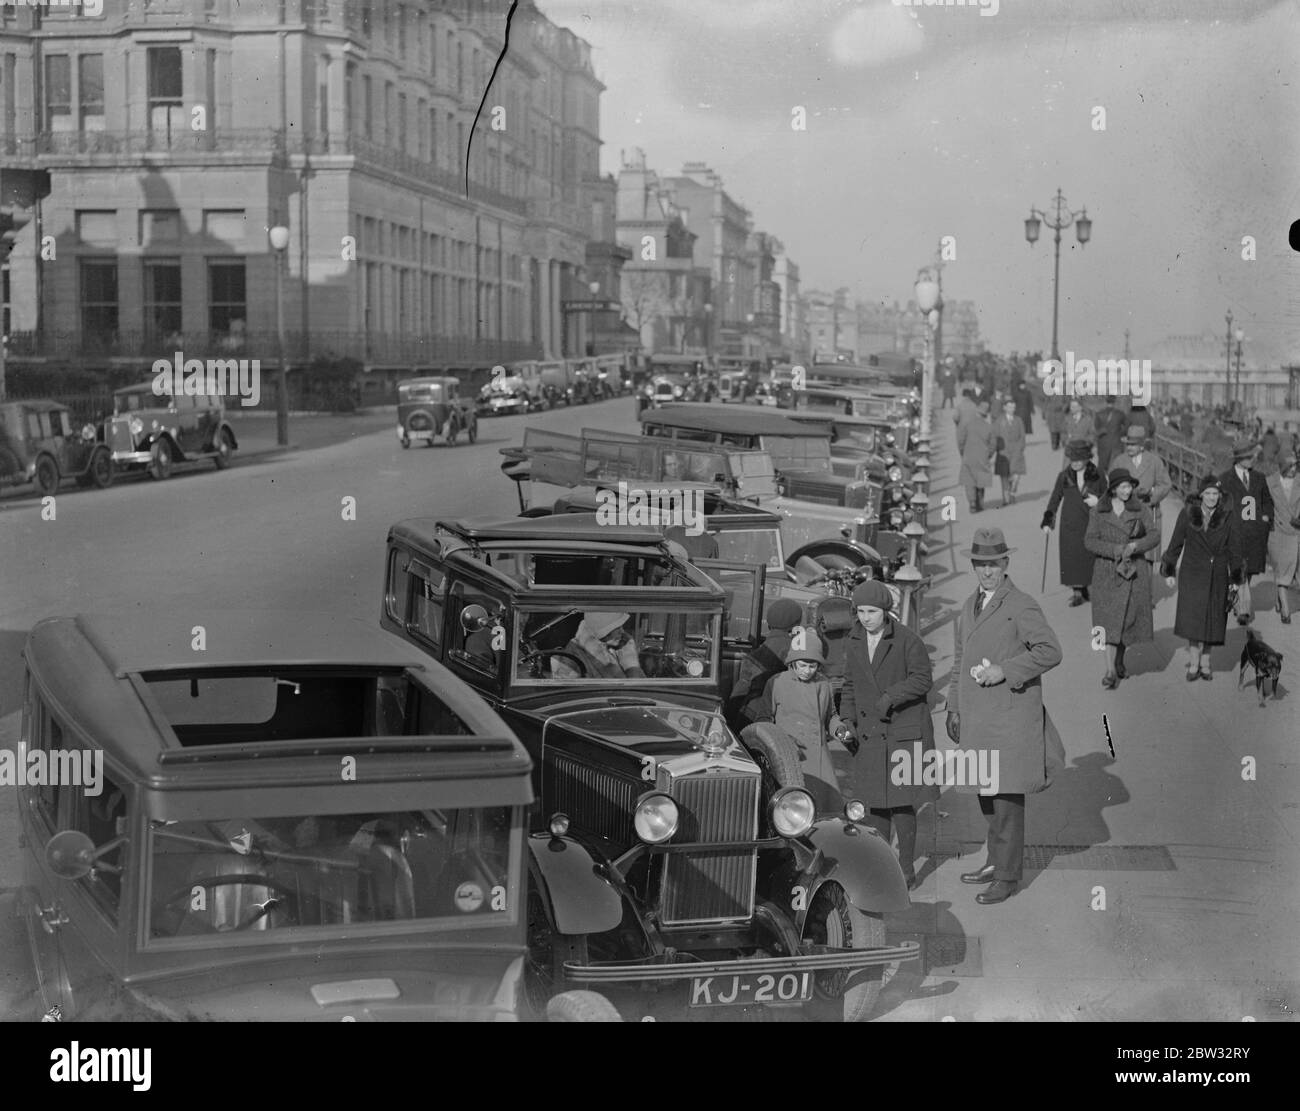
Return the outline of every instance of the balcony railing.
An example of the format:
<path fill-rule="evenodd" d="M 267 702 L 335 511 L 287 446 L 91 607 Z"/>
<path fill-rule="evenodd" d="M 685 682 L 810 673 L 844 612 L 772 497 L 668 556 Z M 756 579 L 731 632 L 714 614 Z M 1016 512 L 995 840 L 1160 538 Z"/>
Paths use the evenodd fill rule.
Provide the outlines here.
<path fill-rule="evenodd" d="M 269 367 L 278 365 L 278 336 L 273 330 L 236 334 L 216 332 L 192 332 L 160 338 L 142 331 L 119 331 L 113 334 L 47 330 L 43 337 L 34 332 L 11 332 L 6 350 L 10 359 L 37 358 L 89 362 L 128 359 L 149 362 L 159 359 L 172 360 L 179 349 L 187 359 L 257 359 Z M 314 329 L 307 332 L 286 331 L 286 348 L 291 366 L 319 357 L 351 357 L 367 363 L 417 366 L 456 363 L 490 364 L 542 357 L 540 347 L 530 341 L 446 336 L 394 336 L 377 332 L 337 331 Z"/>

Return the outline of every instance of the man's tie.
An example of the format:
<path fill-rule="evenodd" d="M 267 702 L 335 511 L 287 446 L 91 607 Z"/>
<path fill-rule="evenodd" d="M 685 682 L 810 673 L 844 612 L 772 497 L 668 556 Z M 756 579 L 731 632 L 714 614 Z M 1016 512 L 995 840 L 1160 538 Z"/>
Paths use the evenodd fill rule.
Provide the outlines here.
<path fill-rule="evenodd" d="M 974 616 L 978 616 L 983 609 L 985 596 L 982 590 L 977 595 L 974 605 Z"/>

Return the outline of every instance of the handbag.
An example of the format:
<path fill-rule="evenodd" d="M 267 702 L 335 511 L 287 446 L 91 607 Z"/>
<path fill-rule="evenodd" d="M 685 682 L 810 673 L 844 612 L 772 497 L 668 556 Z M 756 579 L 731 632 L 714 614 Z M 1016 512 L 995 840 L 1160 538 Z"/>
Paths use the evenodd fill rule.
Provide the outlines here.
<path fill-rule="evenodd" d="M 1245 581 L 1235 586 L 1230 585 L 1229 594 L 1232 599 L 1231 611 L 1238 617 L 1249 617 L 1253 612 L 1251 590 L 1249 582 Z"/>

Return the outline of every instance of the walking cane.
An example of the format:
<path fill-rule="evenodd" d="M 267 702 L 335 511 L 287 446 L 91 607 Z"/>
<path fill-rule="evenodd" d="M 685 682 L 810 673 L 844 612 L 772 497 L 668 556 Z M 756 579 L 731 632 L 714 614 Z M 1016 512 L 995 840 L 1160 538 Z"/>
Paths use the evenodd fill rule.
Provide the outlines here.
<path fill-rule="evenodd" d="M 1051 533 L 1050 531 L 1045 534 L 1045 542 L 1043 562 L 1042 577 L 1040 588 L 1040 595 L 1045 593 L 1046 569 L 1047 569 L 1048 553 L 1050 542 Z"/>

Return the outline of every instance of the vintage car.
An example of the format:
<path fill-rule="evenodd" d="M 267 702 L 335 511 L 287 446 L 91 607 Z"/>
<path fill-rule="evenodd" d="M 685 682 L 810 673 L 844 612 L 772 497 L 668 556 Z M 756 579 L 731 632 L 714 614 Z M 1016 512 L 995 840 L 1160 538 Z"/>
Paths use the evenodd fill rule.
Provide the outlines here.
<path fill-rule="evenodd" d="M 437 435 L 443 435 L 447 445 L 454 446 L 461 431 L 465 431 L 470 444 L 477 439 L 477 413 L 473 404 L 460 396 L 458 379 L 451 377 L 424 377 L 409 379 L 398 384 L 398 439 L 403 449 L 409 448 L 414 441 L 421 441 L 432 447 Z"/>
<path fill-rule="evenodd" d="M 389 529 L 382 627 L 419 646 L 482 693 L 518 735 L 531 756 L 540 804 L 531 812 L 528 990 L 536 1006 L 555 991 L 578 984 L 605 990 L 626 1018 L 644 1017 L 658 1006 L 682 1007 L 686 1013 L 738 1006 L 799 1007 L 836 1021 L 868 1017 L 889 967 L 918 955 L 914 944 L 886 945 L 882 915 L 910 906 L 900 867 L 888 844 L 860 823 L 862 804 L 850 801 L 842 814 L 815 814 L 810 794 L 789 782 L 789 767 L 761 732 L 742 743 L 721 715 L 732 672 L 756 634 L 762 567 L 703 568 L 676 556 L 656 528 L 600 524 L 592 514 L 492 521 L 407 520 Z M 601 665 L 583 646 L 594 627 L 622 664 Z M 724 591 L 744 579 L 752 609 L 739 624 Z"/>
<path fill-rule="evenodd" d="M 50 400 L 24 400 L 0 404 L 0 485 L 19 485 L 31 483 L 41 495 L 55 494 L 65 477 L 74 477 L 79 485 L 103 489 L 111 485 L 114 477 L 113 453 L 102 441 L 102 430 L 89 423 L 76 431 L 69 407 Z"/>
<path fill-rule="evenodd" d="M 482 387 L 479 393 L 476 405 L 476 413 L 484 416 L 505 415 L 530 412 L 534 407 L 535 403 L 522 377 L 508 375 L 497 377 Z"/>
<path fill-rule="evenodd" d="M 217 395 L 156 394 L 150 381 L 114 391 L 114 413 L 106 422 L 104 439 L 111 449 L 114 466 L 119 471 L 144 469 L 155 481 L 169 478 L 175 464 L 211 460 L 219 470 L 229 467 L 238 444 L 233 430 L 228 422 L 222 397 Z"/>
<path fill-rule="evenodd" d="M 38 784 L 17 786 L 24 849 L 19 911 L 26 920 L 38 987 L 33 1009 L 51 1020 L 511 1020 L 519 1014 L 526 941 L 525 814 L 534 802 L 530 758 L 501 719 L 467 686 L 426 655 L 362 623 L 333 615 L 263 612 L 187 616 L 183 624 L 146 622 L 137 615 L 57 617 L 37 623 L 27 639 L 21 741 L 29 761 L 51 770 Z M 192 625 L 204 626 L 206 651 L 191 652 Z"/>

